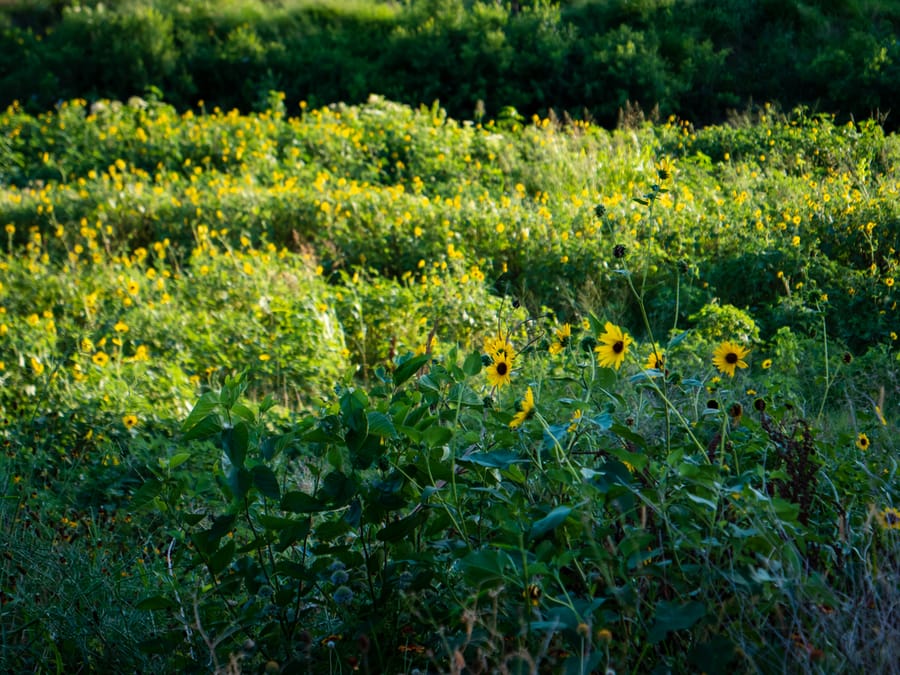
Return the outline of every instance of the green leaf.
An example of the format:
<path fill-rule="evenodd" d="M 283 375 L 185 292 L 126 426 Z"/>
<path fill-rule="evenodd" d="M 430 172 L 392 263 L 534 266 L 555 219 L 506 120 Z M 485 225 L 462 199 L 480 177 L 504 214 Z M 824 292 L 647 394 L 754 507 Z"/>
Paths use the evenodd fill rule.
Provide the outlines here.
<path fill-rule="evenodd" d="M 515 452 L 507 450 L 499 450 L 487 453 L 473 453 L 460 458 L 459 462 L 468 462 L 490 468 L 496 468 L 504 470 L 508 468 L 515 463 L 521 463 L 530 461 L 526 458 L 523 458 Z"/>
<path fill-rule="evenodd" d="M 291 491 L 283 495 L 281 502 L 281 509 L 293 513 L 310 513 L 328 510 L 328 506 L 312 496 L 299 491 Z"/>
<path fill-rule="evenodd" d="M 186 432 L 195 426 L 219 407 L 220 403 L 218 395 L 214 392 L 206 392 L 198 400 L 194 407 L 185 420 L 182 425 L 182 431 Z"/>
<path fill-rule="evenodd" d="M 274 472 L 268 466 L 262 465 L 257 465 L 251 468 L 253 483 L 262 494 L 267 497 L 273 499 L 280 499 L 280 490 L 277 478 Z"/>
<path fill-rule="evenodd" d="M 383 413 L 376 411 L 368 412 L 368 433 L 375 436 L 393 438 L 397 437 L 397 431 L 394 426 L 393 422 L 389 416 Z"/>
<path fill-rule="evenodd" d="M 435 447 L 444 445 L 449 442 L 453 435 L 453 433 L 451 429 L 436 424 L 427 428 L 422 435 L 424 442 L 431 447 Z"/>
<path fill-rule="evenodd" d="M 718 509 L 718 505 L 711 500 L 689 492 L 685 493 L 690 501 L 707 507 L 715 514 Z"/>
<path fill-rule="evenodd" d="M 309 523 L 309 519 L 305 518 L 301 520 L 290 518 L 265 514 L 260 514 L 255 517 L 261 525 L 268 530 L 279 530 Z"/>
<path fill-rule="evenodd" d="M 664 601 L 657 602 L 654 623 L 648 632 L 648 638 L 651 643 L 658 643 L 665 639 L 669 632 L 686 629 L 692 626 L 706 614 L 706 608 L 704 604 L 696 601 L 685 603 L 680 603 Z"/>
<path fill-rule="evenodd" d="M 227 477 L 228 485 L 235 499 L 242 500 L 246 497 L 253 484 L 253 478 L 251 473 L 243 466 L 232 466 Z"/>
<path fill-rule="evenodd" d="M 223 571 L 231 562 L 234 557 L 236 545 L 234 540 L 230 539 L 217 551 L 207 560 L 207 565 L 211 574 L 216 575 Z"/>
<path fill-rule="evenodd" d="M 481 372 L 483 365 L 482 357 L 480 353 L 476 352 L 473 352 L 466 357 L 462 369 L 465 374 L 470 377 L 476 376 Z"/>
<path fill-rule="evenodd" d="M 392 522 L 386 526 L 376 534 L 376 538 L 381 541 L 391 542 L 400 540 L 409 537 L 422 524 L 427 520 L 429 512 L 425 509 L 421 509 L 408 516 L 399 520 Z"/>
<path fill-rule="evenodd" d="M 349 503 L 356 494 L 357 488 L 356 482 L 350 477 L 339 471 L 331 471 L 325 478 L 322 487 L 322 491 L 331 498 L 331 503 L 333 507 L 340 507 Z"/>
<path fill-rule="evenodd" d="M 686 330 L 670 339 L 667 346 L 667 351 L 675 347 L 685 340 L 686 337 L 690 334 L 690 330 Z"/>
<path fill-rule="evenodd" d="M 171 599 L 160 595 L 146 597 L 140 600 L 135 605 L 135 609 L 147 611 L 172 609 L 177 607 L 177 603 Z"/>
<path fill-rule="evenodd" d="M 218 415 L 213 414 L 204 418 L 192 426 L 183 436 L 183 440 L 187 441 L 201 439 L 210 437 L 221 431 L 222 427 L 221 422 Z"/>
<path fill-rule="evenodd" d="M 507 576 L 507 571 L 512 569 L 512 561 L 506 552 L 495 549 L 487 549 L 478 551 L 473 551 L 458 561 L 457 564 L 467 584 L 475 587 L 496 585 L 505 581 Z"/>
<path fill-rule="evenodd" d="M 448 396 L 449 401 L 457 402 L 461 405 L 476 408 L 481 408 L 485 405 L 483 399 L 470 387 L 462 383 L 457 383 L 451 389 Z"/>
<path fill-rule="evenodd" d="M 430 360 L 431 356 L 427 354 L 414 356 L 399 364 L 395 370 L 393 376 L 394 387 L 398 387 L 409 379 L 415 373 L 426 364 Z"/>
<path fill-rule="evenodd" d="M 252 424 L 256 422 L 256 415 L 253 410 L 241 403 L 235 403 L 231 408 L 231 413 L 235 416 L 248 423 L 248 424 Z"/>
<path fill-rule="evenodd" d="M 172 470 L 184 464 L 191 456 L 191 454 L 187 452 L 181 452 L 183 453 L 178 453 L 167 459 L 161 459 L 169 470 Z"/>
<path fill-rule="evenodd" d="M 532 527 L 529 533 L 529 539 L 533 540 L 538 538 L 550 531 L 554 530 L 566 520 L 572 511 L 572 508 L 567 506 L 558 506 L 551 511 L 548 515 L 533 523 Z"/>
<path fill-rule="evenodd" d="M 154 476 L 146 480 L 133 494 L 131 498 L 131 505 L 133 509 L 138 509 L 152 502 L 161 493 L 163 486 L 162 481 Z"/>
<path fill-rule="evenodd" d="M 222 430 L 221 438 L 224 451 L 233 465 L 239 467 L 243 467 L 249 446 L 249 429 L 246 423 L 242 421 L 231 427 L 227 427 Z"/>
<path fill-rule="evenodd" d="M 710 675 L 729 675 L 737 670 L 735 662 L 742 653 L 732 641 L 722 635 L 713 635 L 708 641 L 695 645 L 688 654 L 688 662 L 695 667 L 695 672 L 701 672 Z"/>
<path fill-rule="evenodd" d="M 423 433 L 416 428 L 408 426 L 402 425 L 398 427 L 398 431 L 409 439 L 414 442 L 421 442 Z"/>

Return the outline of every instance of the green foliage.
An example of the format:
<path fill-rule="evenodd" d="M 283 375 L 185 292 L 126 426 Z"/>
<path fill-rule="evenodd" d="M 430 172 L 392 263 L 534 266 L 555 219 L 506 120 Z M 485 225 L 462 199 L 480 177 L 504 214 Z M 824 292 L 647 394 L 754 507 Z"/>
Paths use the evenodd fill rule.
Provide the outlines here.
<path fill-rule="evenodd" d="M 389 672 L 513 667 L 553 671 L 748 670 L 883 671 L 895 660 L 897 646 L 871 638 L 896 607 L 897 529 L 896 423 L 900 375 L 896 338 L 898 142 L 873 121 L 838 126 L 831 117 L 761 108 L 727 126 L 698 129 L 679 119 L 611 131 L 551 116 L 527 118 L 513 105 L 495 122 L 459 123 L 438 105 L 413 109 L 375 96 L 362 106 L 309 107 L 293 118 L 282 95 L 266 88 L 262 113 L 179 113 L 156 97 L 124 103 L 71 101 L 36 117 L 14 105 L 0 116 L 0 207 L 5 239 L 0 264 L 0 487 L 3 668 L 116 668 L 129 671 L 285 670 Z M 666 3 L 631 4 L 646 18 Z M 846 650 L 848 634 L 868 635 L 869 642 Z M 505 20 L 500 8 L 482 8 L 494 26 Z M 31 563 L 54 576 L 28 574 Z"/>
<path fill-rule="evenodd" d="M 898 97 L 898 14 L 890 3 L 843 2 L 839 3 L 704 1 L 686 3 L 582 0 L 577 2 L 489 2 L 485 0 L 414 0 L 400 4 L 368 0 L 294 0 L 276 3 L 242 0 L 226 2 L 156 0 L 113 3 L 23 3 L 2 9 L 0 102 L 20 101 L 33 110 L 45 110 L 59 101 L 78 97 L 126 99 L 156 87 L 181 110 L 205 105 L 245 111 L 262 109 L 269 91 L 285 91 L 290 111 L 301 99 L 317 105 L 338 101 L 361 104 L 372 92 L 414 105 L 440 100 L 454 117 L 469 118 L 478 107 L 495 117 L 508 105 L 528 116 L 554 109 L 615 125 L 621 110 L 636 102 L 665 116 L 675 112 L 702 123 L 716 122 L 752 101 L 778 101 L 785 106 L 815 105 L 856 119 L 887 112 Z"/>

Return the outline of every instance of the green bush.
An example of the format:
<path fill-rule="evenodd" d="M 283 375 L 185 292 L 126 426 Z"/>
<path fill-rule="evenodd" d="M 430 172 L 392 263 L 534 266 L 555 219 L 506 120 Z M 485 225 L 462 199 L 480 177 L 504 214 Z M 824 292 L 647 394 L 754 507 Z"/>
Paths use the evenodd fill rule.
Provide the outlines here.
<path fill-rule="evenodd" d="M 0 61 L 0 102 L 19 101 L 31 110 L 46 110 L 58 101 L 81 97 L 127 99 L 155 86 L 181 111 L 203 101 L 209 106 L 247 111 L 264 109 L 269 91 L 285 91 L 289 111 L 302 99 L 316 106 L 338 101 L 359 104 L 375 93 L 416 106 L 439 101 L 456 118 L 471 118 L 481 106 L 493 118 L 509 105 L 528 116 L 554 109 L 613 126 L 628 103 L 706 123 L 723 121 L 728 111 L 761 101 L 778 101 L 788 109 L 802 103 L 858 119 L 886 112 L 897 97 L 898 44 L 894 38 L 900 17 L 890 4 L 712 1 L 683 4 L 668 2 L 509 2 L 417 0 L 400 5 L 371 1 L 347 2 L 299 0 L 277 4 L 248 1 L 225 3 L 155 1 L 149 2 L 60 4 L 61 12 L 24 5 L 5 9 Z"/>

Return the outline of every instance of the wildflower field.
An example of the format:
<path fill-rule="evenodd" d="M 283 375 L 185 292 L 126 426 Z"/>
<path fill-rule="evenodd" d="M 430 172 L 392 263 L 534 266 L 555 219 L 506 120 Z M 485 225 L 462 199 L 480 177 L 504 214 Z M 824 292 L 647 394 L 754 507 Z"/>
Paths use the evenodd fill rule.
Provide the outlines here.
<path fill-rule="evenodd" d="M 286 108 L 283 95 L 271 92 L 267 111 L 245 114 L 204 108 L 181 113 L 159 100 L 64 102 L 37 116 L 13 104 L 0 117 L 0 412 L 3 459 L 0 465 L 0 666 L 9 672 L 562 673 L 896 672 L 900 657 L 900 427 L 900 141 L 872 120 L 838 125 L 830 116 L 760 106 L 726 124 L 695 129 L 687 119 L 650 123 L 634 115 L 614 131 L 567 118 L 523 118 L 511 109 L 483 123 L 454 120 L 437 105 L 415 109 L 374 96 L 362 105 Z"/>

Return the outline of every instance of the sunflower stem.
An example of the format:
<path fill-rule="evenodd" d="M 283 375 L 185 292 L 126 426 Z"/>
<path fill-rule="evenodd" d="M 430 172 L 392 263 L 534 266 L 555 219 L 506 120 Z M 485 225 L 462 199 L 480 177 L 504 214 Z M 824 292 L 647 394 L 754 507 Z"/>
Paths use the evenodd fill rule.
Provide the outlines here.
<path fill-rule="evenodd" d="M 829 366 L 828 341 L 827 336 L 827 325 L 825 319 L 824 312 L 822 318 L 824 357 L 825 384 L 820 407 L 816 419 L 820 424 L 832 382 Z"/>

